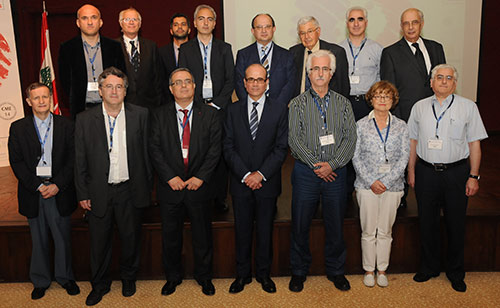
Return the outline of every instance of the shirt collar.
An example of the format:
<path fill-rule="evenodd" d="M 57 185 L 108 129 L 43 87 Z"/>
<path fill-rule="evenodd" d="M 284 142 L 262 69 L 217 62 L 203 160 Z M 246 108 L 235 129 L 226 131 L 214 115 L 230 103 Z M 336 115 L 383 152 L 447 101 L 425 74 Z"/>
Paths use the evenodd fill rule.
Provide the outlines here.
<path fill-rule="evenodd" d="M 102 111 L 105 118 L 106 116 L 107 118 L 108 114 L 105 108 L 104 103 L 100 104 L 102 105 Z M 126 104 L 122 103 L 120 111 L 117 116 L 116 118 L 117 118 L 122 114 L 124 110 L 124 105 Z"/>
<path fill-rule="evenodd" d="M 375 114 L 373 109 L 368 115 L 368 119 L 370 120 L 375 118 Z M 389 118 L 392 122 L 392 115 L 390 111 L 388 113 L 389 115 L 386 121 L 386 124 L 390 123 L 389 122 Z"/>
<path fill-rule="evenodd" d="M 419 47 L 419 49 L 423 50 L 422 49 L 422 45 L 423 46 L 425 47 L 425 46 L 421 37 L 419 37 L 417 41 L 415 43 L 418 43 Z M 405 37 L 405 40 L 409 46 L 415 48 L 412 45 L 413 43 L 409 42 Z"/>
<path fill-rule="evenodd" d="M 313 52 L 320 50 L 320 41 L 319 38 L 316 44 L 315 44 L 311 50 Z M 305 51 L 303 52 L 307 53 L 309 49 L 305 48 Z"/>
<path fill-rule="evenodd" d="M 434 103 L 437 107 L 441 108 L 446 107 L 450 104 L 454 94 L 452 93 L 444 100 L 442 106 L 439 102 L 435 94 L 431 97 L 431 101 L 433 105 Z"/>
<path fill-rule="evenodd" d="M 136 38 L 131 39 L 124 35 L 123 34 L 123 39 L 126 44 L 130 44 L 130 43 L 132 40 L 137 48 L 138 36 L 134 37 Z"/>
<path fill-rule="evenodd" d="M 52 118 L 52 113 L 49 113 L 49 114 L 45 120 L 42 120 L 35 115 L 33 113 L 34 120 L 35 118 L 35 122 L 37 126 L 37 127 L 41 127 L 41 125 L 43 125 L 48 126 Z"/>
<path fill-rule="evenodd" d="M 193 101 L 189 103 L 186 107 L 186 108 L 181 107 L 176 101 L 175 103 L 175 107 L 177 112 L 179 112 L 179 110 L 184 109 L 190 111 L 193 106 Z"/>
<path fill-rule="evenodd" d="M 82 40 L 83 44 L 87 46 L 89 48 L 95 48 L 100 45 L 100 35 L 98 38 L 96 45 L 92 46 L 83 38 L 83 37 L 82 35 Z"/>
<path fill-rule="evenodd" d="M 259 56 L 260 55 L 262 51 L 262 47 L 265 47 L 266 53 L 270 51 L 269 50 L 271 47 L 273 43 L 273 41 L 272 41 L 266 45 L 263 45 L 258 42 L 255 43 L 257 43 L 257 47 L 259 52 Z"/>
<path fill-rule="evenodd" d="M 312 86 L 311 86 L 309 90 L 311 94 L 314 97 L 312 98 L 323 99 L 329 99 L 330 97 L 330 90 L 328 90 L 328 91 L 324 97 L 322 98 L 320 98 L 318 94 L 315 91 Z"/>
<path fill-rule="evenodd" d="M 197 39 L 199 43 L 200 47 L 206 48 L 211 46 L 213 41 L 213 35 L 212 33 L 211 38 L 207 46 L 205 46 L 201 40 L 200 40 L 198 36 L 197 35 Z"/>
<path fill-rule="evenodd" d="M 265 93 L 256 101 L 257 103 L 258 101 L 259 105 L 263 105 L 265 102 Z M 255 102 L 253 99 L 252 100 L 248 94 L 247 97 L 247 101 L 249 105 L 252 105 L 253 102 Z"/>

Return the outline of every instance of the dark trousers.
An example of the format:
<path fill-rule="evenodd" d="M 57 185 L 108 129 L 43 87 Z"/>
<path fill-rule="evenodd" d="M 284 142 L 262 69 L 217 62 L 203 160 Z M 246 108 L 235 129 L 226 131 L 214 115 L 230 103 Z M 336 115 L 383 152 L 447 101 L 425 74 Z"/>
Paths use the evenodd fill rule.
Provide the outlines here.
<path fill-rule="evenodd" d="M 470 168 L 466 163 L 453 167 L 444 171 L 436 171 L 432 168 L 424 165 L 420 161 L 416 163 L 415 176 L 415 190 L 418 206 L 421 241 L 421 262 L 419 272 L 427 274 L 438 274 L 440 270 L 440 211 L 442 206 L 446 227 L 448 243 L 447 247 L 446 272 L 449 279 L 461 279 L 465 278 L 464 263 L 464 244 L 466 211 L 468 198 L 465 194 L 465 188 Z"/>
<path fill-rule="evenodd" d="M 254 220 L 256 229 L 256 248 L 255 253 L 256 273 L 256 277 L 266 277 L 270 276 L 270 270 L 272 262 L 272 235 L 274 215 L 276 210 L 276 204 L 277 198 L 261 198 L 257 197 L 252 193 L 252 197 L 232 197 L 235 222 L 236 252 L 237 272 L 237 277 L 252 277 L 251 268 L 252 245 Z"/>
<path fill-rule="evenodd" d="M 333 171 L 337 174 L 336 180 L 332 182 L 327 182 L 317 177 L 313 170 L 301 162 L 295 161 L 292 177 L 292 227 L 290 259 L 291 263 L 292 274 L 297 275 L 307 275 L 312 259 L 309 244 L 309 233 L 312 220 L 321 196 L 323 219 L 325 230 L 325 266 L 327 275 L 335 275 L 344 274 L 344 268 L 346 257 L 346 250 L 343 238 L 343 225 L 346 203 L 346 166 Z"/>
<path fill-rule="evenodd" d="M 198 282 L 212 278 L 213 249 L 212 244 L 211 221 L 210 217 L 211 213 L 211 209 L 208 201 L 204 202 L 191 202 L 169 203 L 160 202 L 160 206 L 162 223 L 162 254 L 163 264 L 167 280 L 182 280 L 182 260 L 181 255 L 183 243 L 183 230 L 185 213 L 187 212 L 191 223 L 192 241 L 192 245 L 194 260 L 194 277 Z"/>
<path fill-rule="evenodd" d="M 212 184 L 211 188 L 213 195 L 213 199 L 216 206 L 225 202 L 227 197 L 228 189 L 228 177 L 229 177 L 227 165 L 222 155 L 221 156 L 212 177 Z"/>
<path fill-rule="evenodd" d="M 49 248 L 49 229 L 52 236 L 55 248 L 54 257 L 54 264 L 55 278 L 58 283 L 63 285 L 70 280 L 75 280 L 72 268 L 71 241 L 71 225 L 70 216 L 63 217 L 59 213 L 56 205 L 56 201 L 55 197 L 44 199 L 40 196 L 38 217 L 28 219 L 32 241 L 32 252 L 30 268 L 30 278 L 34 286 L 38 288 L 48 288 L 52 282 Z"/>
<path fill-rule="evenodd" d="M 109 270 L 111 263 L 114 223 L 116 223 L 120 239 L 121 256 L 120 257 L 120 273 L 121 279 L 128 280 L 136 280 L 136 275 L 139 268 L 140 258 L 141 226 L 143 210 L 135 207 L 132 201 L 130 182 L 126 182 L 118 185 L 108 185 L 108 200 L 106 212 L 103 217 L 99 217 L 92 215 L 92 211 L 89 211 L 89 226 L 91 246 L 91 268 L 92 276 L 91 280 L 92 288 L 99 291 L 110 289 L 111 281 L 109 274 Z"/>

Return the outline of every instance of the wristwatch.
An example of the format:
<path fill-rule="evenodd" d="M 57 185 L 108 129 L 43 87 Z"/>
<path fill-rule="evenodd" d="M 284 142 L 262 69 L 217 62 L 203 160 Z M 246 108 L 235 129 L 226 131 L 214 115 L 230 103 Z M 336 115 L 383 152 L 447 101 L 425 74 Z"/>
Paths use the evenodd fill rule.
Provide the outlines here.
<path fill-rule="evenodd" d="M 475 175 L 469 174 L 469 178 L 474 178 L 472 179 L 480 180 L 480 175 Z"/>

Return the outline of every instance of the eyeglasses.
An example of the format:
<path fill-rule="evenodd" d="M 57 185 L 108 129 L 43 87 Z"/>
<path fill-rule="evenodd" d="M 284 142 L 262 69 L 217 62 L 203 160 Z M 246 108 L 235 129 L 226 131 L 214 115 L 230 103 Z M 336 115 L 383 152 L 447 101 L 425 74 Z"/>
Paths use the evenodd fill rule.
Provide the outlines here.
<path fill-rule="evenodd" d="M 329 67 L 324 66 L 324 67 L 315 66 L 309 69 L 310 72 L 314 72 L 318 73 L 320 70 L 324 73 L 327 73 L 331 71 L 331 68 Z"/>
<path fill-rule="evenodd" d="M 266 26 L 258 25 L 260 26 L 256 26 L 253 28 L 259 31 L 263 31 L 265 29 L 267 31 L 271 30 L 274 27 L 271 25 L 264 25 Z"/>
<path fill-rule="evenodd" d="M 264 78 L 258 77 L 260 78 L 256 78 L 248 77 L 250 78 L 245 78 L 246 82 L 251 83 L 255 83 L 255 82 L 259 84 L 264 84 L 267 79 L 268 78 Z"/>
<path fill-rule="evenodd" d="M 352 17 L 347 20 L 349 21 L 347 22 L 352 23 L 357 20 L 359 22 L 363 22 L 365 20 L 364 17 L 360 17 L 356 18 Z"/>
<path fill-rule="evenodd" d="M 172 86 L 180 86 L 185 85 L 187 86 L 192 84 L 193 82 L 193 80 L 191 79 L 186 79 L 184 80 L 176 80 L 171 83 Z"/>
<path fill-rule="evenodd" d="M 301 31 L 298 33 L 300 37 L 306 36 L 307 35 L 311 35 L 318 30 L 318 27 L 314 28 L 316 29 L 310 29 L 304 32 L 305 31 Z"/>
<path fill-rule="evenodd" d="M 121 91 L 125 89 L 125 86 L 122 84 L 118 84 L 114 86 L 111 84 L 105 84 L 107 85 L 102 85 L 101 88 L 103 88 L 109 91 L 113 90 L 114 89 L 118 91 Z"/>
<path fill-rule="evenodd" d="M 135 22 L 133 23 L 140 21 L 140 19 L 136 18 L 132 18 L 126 17 L 128 18 L 124 18 L 121 20 L 127 23 L 131 21 Z"/>
<path fill-rule="evenodd" d="M 446 78 L 447 81 L 452 81 L 454 80 L 454 76 L 450 75 L 445 75 L 447 76 L 439 74 L 435 76 L 436 79 L 440 81 L 444 80 Z"/>
<path fill-rule="evenodd" d="M 200 16 L 196 18 L 198 19 L 197 20 L 201 22 L 202 22 L 206 20 L 208 20 L 208 22 L 212 22 L 216 20 L 215 19 L 214 17 L 210 17 Z"/>
<path fill-rule="evenodd" d="M 412 22 L 408 21 L 402 22 L 403 27 L 409 27 L 410 25 L 410 24 L 415 27 L 416 26 L 420 25 L 420 20 L 413 20 Z"/>
<path fill-rule="evenodd" d="M 392 100 L 392 96 L 386 95 L 375 95 L 374 94 L 373 99 L 382 100 Z"/>

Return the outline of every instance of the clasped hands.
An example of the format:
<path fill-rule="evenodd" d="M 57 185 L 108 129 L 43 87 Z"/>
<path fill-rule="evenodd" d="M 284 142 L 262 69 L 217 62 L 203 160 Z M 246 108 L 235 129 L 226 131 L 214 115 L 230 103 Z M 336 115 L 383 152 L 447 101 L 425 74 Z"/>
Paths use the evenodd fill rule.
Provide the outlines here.
<path fill-rule="evenodd" d="M 186 181 L 184 181 L 178 176 L 176 176 L 168 181 L 168 183 L 172 189 L 172 190 L 177 191 L 184 190 L 182 189 L 187 188 L 188 190 L 192 190 L 194 191 L 199 189 L 203 183 L 204 181 L 196 177 L 192 177 Z"/>

